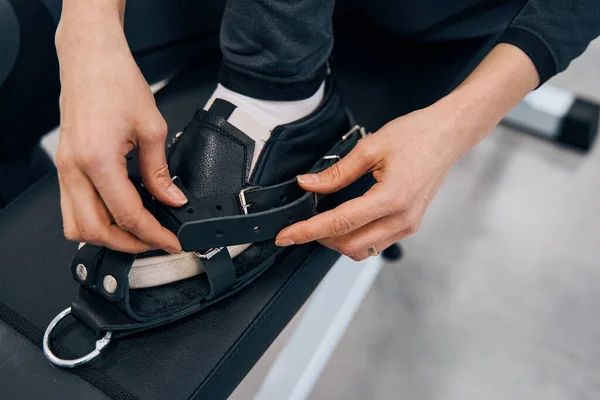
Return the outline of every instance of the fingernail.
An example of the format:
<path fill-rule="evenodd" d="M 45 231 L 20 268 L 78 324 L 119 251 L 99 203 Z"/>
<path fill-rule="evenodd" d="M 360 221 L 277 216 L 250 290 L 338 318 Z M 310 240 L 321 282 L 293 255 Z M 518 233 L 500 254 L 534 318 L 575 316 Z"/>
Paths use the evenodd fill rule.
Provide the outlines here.
<path fill-rule="evenodd" d="M 292 239 L 288 238 L 284 238 L 286 239 L 280 239 L 275 241 L 276 246 L 283 247 L 294 245 L 295 243 Z"/>
<path fill-rule="evenodd" d="M 172 199 L 178 203 L 182 205 L 187 203 L 189 201 L 188 200 L 184 194 L 175 184 L 171 184 L 167 189 L 167 191 Z"/>
<path fill-rule="evenodd" d="M 297 180 L 301 183 L 310 184 L 315 184 L 319 182 L 319 176 L 315 174 L 309 174 L 305 175 L 301 175 L 297 176 Z"/>
<path fill-rule="evenodd" d="M 182 251 L 174 248 L 166 248 L 163 250 L 171 254 L 180 254 L 181 252 Z"/>

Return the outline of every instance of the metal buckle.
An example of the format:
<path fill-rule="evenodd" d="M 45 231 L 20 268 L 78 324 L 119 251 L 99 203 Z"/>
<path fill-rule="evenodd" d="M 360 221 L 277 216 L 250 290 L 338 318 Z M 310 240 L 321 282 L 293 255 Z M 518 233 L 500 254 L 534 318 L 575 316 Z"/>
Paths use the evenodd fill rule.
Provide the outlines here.
<path fill-rule="evenodd" d="M 323 160 L 329 160 L 333 159 L 335 160 L 339 160 L 342 158 L 338 155 L 327 155 L 322 157 Z"/>
<path fill-rule="evenodd" d="M 355 125 L 345 134 L 342 136 L 342 140 L 345 140 L 354 133 L 357 132 L 359 132 L 361 136 L 361 138 L 365 138 L 368 135 L 364 127 L 357 125 Z"/>
<path fill-rule="evenodd" d="M 194 252 L 195 255 L 201 259 L 208 260 L 215 256 L 217 254 L 222 250 L 225 248 L 223 247 L 219 247 L 217 248 L 213 248 L 209 249 L 203 253 L 201 253 L 197 251 Z"/>
<path fill-rule="evenodd" d="M 239 192 L 238 197 L 240 204 L 241 207 L 243 211 L 244 215 L 248 215 L 248 210 L 251 206 L 251 204 L 248 204 L 245 195 L 246 192 L 255 189 L 259 188 L 259 186 L 251 186 L 244 188 Z"/>
<path fill-rule="evenodd" d="M 96 358 L 105 347 L 110 343 L 112 336 L 112 332 L 108 331 L 104 336 L 104 337 L 96 341 L 95 348 L 93 351 L 86 355 L 77 359 L 67 360 L 59 358 L 53 353 L 50 347 L 50 336 L 52 331 L 61 320 L 71 313 L 71 307 L 68 307 L 56 316 L 50 323 L 46 329 L 43 339 L 43 352 L 47 359 L 54 365 L 65 368 L 74 368 L 85 364 Z"/>

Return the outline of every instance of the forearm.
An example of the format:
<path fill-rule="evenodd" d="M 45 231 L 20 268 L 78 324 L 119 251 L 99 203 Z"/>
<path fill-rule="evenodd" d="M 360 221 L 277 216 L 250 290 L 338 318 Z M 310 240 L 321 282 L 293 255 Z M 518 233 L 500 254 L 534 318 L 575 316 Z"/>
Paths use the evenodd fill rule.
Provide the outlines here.
<path fill-rule="evenodd" d="M 520 101 L 530 92 L 537 87 L 539 80 L 537 71 L 532 61 L 525 53 L 515 46 L 507 44 L 498 44 L 460 86 L 432 106 L 440 109 L 453 120 L 449 121 L 458 125 L 458 129 L 451 130 L 456 137 L 450 139 L 455 143 L 458 157 L 474 146 Z"/>
<path fill-rule="evenodd" d="M 76 49 L 80 47 L 87 47 L 91 44 L 110 45 L 115 43 L 122 44 L 125 40 L 123 29 L 123 22 L 125 7 L 125 0 L 97 0 L 93 1 L 69 0 L 64 0 L 61 18 L 56 34 L 56 45 L 59 58 L 64 58 L 70 54 L 76 53 Z"/>

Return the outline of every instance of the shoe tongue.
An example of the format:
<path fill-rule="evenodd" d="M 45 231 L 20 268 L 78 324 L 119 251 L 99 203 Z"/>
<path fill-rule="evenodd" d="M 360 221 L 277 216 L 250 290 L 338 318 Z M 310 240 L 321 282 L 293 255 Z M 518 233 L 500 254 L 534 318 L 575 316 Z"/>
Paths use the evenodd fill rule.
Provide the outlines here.
<path fill-rule="evenodd" d="M 226 193 L 236 193 L 246 186 L 253 162 L 258 155 L 257 147 L 254 138 L 261 140 L 261 132 L 266 131 L 267 139 L 269 132 L 256 121 L 233 104 L 221 99 L 216 99 L 208 110 L 199 110 L 173 146 L 169 156 L 169 166 L 171 174 L 179 177 L 183 185 L 198 198 L 213 196 Z"/>

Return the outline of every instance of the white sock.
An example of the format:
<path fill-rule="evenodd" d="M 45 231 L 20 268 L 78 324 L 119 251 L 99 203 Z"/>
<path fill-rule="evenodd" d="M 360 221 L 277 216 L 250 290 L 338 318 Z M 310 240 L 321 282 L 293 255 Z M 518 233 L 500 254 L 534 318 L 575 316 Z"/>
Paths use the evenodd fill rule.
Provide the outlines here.
<path fill-rule="evenodd" d="M 324 96 L 324 82 L 314 95 L 306 99 L 294 101 L 272 101 L 256 99 L 237 93 L 219 84 L 206 104 L 203 110 L 208 110 L 215 100 L 219 98 L 228 101 L 237 107 L 227 121 L 243 132 L 255 141 L 254 154 L 251 165 L 251 174 L 264 145 L 275 127 L 298 120 L 312 113 L 320 104 Z M 175 255 L 166 255 L 137 259 L 134 263 L 129 274 L 129 284 L 132 289 L 158 286 L 195 276 L 204 271 L 201 261 L 194 253 L 185 252 Z M 238 255 L 248 248 L 251 243 L 226 247 L 232 258 Z"/>
<path fill-rule="evenodd" d="M 292 122 L 310 114 L 319 106 L 324 96 L 324 83 L 322 83 L 318 90 L 309 98 L 293 101 L 274 101 L 255 99 L 235 92 L 219 84 L 206 104 L 203 110 L 208 110 L 216 98 L 220 98 L 234 104 L 242 112 L 233 114 L 227 121 L 256 141 L 254 155 L 251 166 L 252 171 L 265 143 L 269 138 L 273 129 L 277 126 Z"/>

